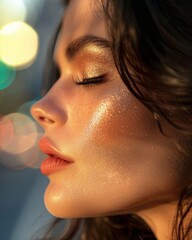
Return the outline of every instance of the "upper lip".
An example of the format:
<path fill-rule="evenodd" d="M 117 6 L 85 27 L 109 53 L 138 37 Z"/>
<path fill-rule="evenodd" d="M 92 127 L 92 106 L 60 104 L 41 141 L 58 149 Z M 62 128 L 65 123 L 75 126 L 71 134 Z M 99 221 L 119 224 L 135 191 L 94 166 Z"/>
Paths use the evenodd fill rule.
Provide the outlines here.
<path fill-rule="evenodd" d="M 73 160 L 66 156 L 61 153 L 48 139 L 44 138 L 42 138 L 39 142 L 39 146 L 42 152 L 43 152 L 51 157 L 55 157 L 54 156 L 64 160 L 70 163 L 71 162 L 73 162 Z"/>

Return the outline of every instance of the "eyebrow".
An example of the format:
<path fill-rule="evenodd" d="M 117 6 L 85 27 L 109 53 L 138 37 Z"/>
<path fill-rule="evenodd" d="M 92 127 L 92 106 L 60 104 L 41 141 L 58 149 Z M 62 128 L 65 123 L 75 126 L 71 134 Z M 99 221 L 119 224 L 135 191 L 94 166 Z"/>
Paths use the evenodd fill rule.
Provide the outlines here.
<path fill-rule="evenodd" d="M 66 56 L 69 60 L 72 60 L 76 55 L 79 51 L 90 46 L 97 47 L 101 49 L 102 50 L 107 50 L 111 49 L 111 42 L 106 39 L 97 36 L 91 35 L 87 35 L 80 37 L 71 42 L 67 47 L 65 52 Z"/>

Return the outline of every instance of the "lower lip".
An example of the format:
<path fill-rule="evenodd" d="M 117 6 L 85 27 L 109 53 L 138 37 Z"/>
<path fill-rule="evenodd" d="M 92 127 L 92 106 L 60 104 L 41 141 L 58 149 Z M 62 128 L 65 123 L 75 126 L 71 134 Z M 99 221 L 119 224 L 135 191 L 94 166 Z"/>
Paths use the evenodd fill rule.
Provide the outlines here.
<path fill-rule="evenodd" d="M 57 157 L 50 157 L 46 159 L 42 162 L 41 166 L 40 170 L 41 169 L 42 174 L 47 175 L 48 175 L 55 172 L 56 171 L 58 171 L 65 168 L 71 164 L 71 163 Z"/>

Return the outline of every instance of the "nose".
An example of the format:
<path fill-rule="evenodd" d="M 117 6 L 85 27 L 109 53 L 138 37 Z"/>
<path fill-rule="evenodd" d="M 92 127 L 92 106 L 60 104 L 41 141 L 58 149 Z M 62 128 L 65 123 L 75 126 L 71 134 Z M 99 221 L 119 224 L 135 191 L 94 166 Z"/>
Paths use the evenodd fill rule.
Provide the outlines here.
<path fill-rule="evenodd" d="M 46 96 L 34 104 L 31 108 L 31 114 L 33 117 L 44 129 L 52 127 L 60 126 L 64 124 L 66 120 L 66 114 L 64 110 L 65 109 L 60 109 L 53 101 L 46 99 Z"/>

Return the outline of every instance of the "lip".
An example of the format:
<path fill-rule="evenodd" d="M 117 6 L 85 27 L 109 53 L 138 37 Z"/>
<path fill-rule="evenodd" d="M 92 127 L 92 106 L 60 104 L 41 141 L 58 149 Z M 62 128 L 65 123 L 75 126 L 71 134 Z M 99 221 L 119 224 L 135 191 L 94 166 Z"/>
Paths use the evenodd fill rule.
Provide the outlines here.
<path fill-rule="evenodd" d="M 39 146 L 42 152 L 49 156 L 49 157 L 42 162 L 40 169 L 43 175 L 48 175 L 56 171 L 58 171 L 67 167 L 74 162 L 73 160 L 66 156 L 61 153 L 48 139 L 44 138 L 42 138 L 39 143 Z"/>

